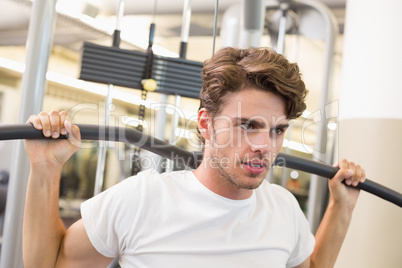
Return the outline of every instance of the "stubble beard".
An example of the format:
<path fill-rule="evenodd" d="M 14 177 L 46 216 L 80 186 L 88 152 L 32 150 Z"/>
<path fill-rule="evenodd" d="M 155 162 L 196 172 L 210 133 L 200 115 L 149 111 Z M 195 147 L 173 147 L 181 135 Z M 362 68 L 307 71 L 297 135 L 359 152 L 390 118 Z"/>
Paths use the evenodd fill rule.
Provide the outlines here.
<path fill-rule="evenodd" d="M 228 182 L 233 185 L 239 188 L 243 189 L 252 190 L 258 188 L 264 180 L 266 173 L 264 172 L 265 175 L 246 172 L 243 168 L 239 171 L 243 174 L 235 174 L 236 167 L 241 167 L 241 163 L 236 161 L 236 157 L 230 158 L 223 153 L 217 148 L 212 148 L 210 157 L 217 160 L 226 159 L 231 159 L 232 163 L 229 164 L 230 168 L 222 165 L 220 161 L 218 161 L 217 170 L 218 174 Z M 258 181 L 255 181 L 252 183 L 243 182 L 241 177 L 244 173 L 248 177 L 257 180 L 258 176 L 262 178 Z M 231 168 L 232 172 L 229 172 Z"/>

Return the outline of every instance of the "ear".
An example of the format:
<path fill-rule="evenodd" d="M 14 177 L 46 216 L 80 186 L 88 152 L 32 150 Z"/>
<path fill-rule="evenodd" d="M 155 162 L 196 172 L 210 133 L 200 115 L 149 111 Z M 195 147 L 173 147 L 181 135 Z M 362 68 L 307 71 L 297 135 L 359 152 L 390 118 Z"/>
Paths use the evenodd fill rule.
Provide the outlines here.
<path fill-rule="evenodd" d="M 202 137 L 206 140 L 210 140 L 211 134 L 211 128 L 212 118 L 208 112 L 207 112 L 206 108 L 203 108 L 199 110 L 198 115 L 198 128 Z"/>

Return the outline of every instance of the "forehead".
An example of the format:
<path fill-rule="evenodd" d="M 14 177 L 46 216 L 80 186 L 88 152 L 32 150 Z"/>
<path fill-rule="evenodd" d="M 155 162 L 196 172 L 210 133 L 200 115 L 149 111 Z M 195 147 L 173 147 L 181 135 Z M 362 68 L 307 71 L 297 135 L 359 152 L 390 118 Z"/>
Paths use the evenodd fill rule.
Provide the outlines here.
<path fill-rule="evenodd" d="M 280 97 L 270 92 L 249 88 L 251 89 L 244 89 L 238 92 L 229 93 L 225 96 L 225 100 L 222 105 L 220 115 L 225 115 L 231 117 L 239 117 L 246 118 L 257 117 L 261 117 L 265 118 L 269 120 L 273 117 L 277 118 L 282 118 L 286 119 L 285 106 L 284 100 Z"/>

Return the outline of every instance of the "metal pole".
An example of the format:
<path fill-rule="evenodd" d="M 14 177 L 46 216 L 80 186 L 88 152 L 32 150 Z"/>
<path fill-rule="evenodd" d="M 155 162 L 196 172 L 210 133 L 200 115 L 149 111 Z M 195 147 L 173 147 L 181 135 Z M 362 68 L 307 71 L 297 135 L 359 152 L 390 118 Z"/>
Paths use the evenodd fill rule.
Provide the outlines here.
<path fill-rule="evenodd" d="M 214 19 L 213 36 L 212 52 L 212 56 L 215 52 L 216 35 L 217 27 L 217 21 L 219 6 L 219 0 L 216 0 L 215 2 Z"/>
<path fill-rule="evenodd" d="M 20 108 L 18 122 L 24 123 L 31 114 L 38 114 L 42 109 L 46 80 L 46 75 L 53 37 L 55 22 L 55 10 L 56 0 L 36 0 L 33 3 L 27 41 L 26 69 L 23 75 L 22 80 L 20 103 Z M 16 142 L 12 156 L 12 163 L 10 171 L 10 181 L 8 191 L 2 246 L 0 267 L 5 268 L 13 267 L 11 268 L 23 267 L 22 252 L 22 227 L 26 189 L 29 173 L 29 160 L 25 152 L 24 146 L 22 141 Z"/>
<path fill-rule="evenodd" d="M 176 94 L 175 99 L 174 112 L 172 116 L 171 125 L 170 144 L 175 145 L 176 143 L 176 132 L 179 121 L 179 114 L 177 111 L 177 110 L 180 106 L 181 96 Z M 167 163 L 166 172 L 169 172 L 174 170 L 174 161 L 170 160 L 166 160 L 168 161 Z"/>
<path fill-rule="evenodd" d="M 289 7 L 289 3 L 285 1 L 280 3 L 280 9 L 282 13 L 279 23 L 278 36 L 276 51 L 284 56 L 285 52 L 285 40 L 286 30 L 287 14 Z M 281 184 L 285 189 L 287 187 L 286 186 L 288 178 L 288 170 L 285 166 L 282 171 L 282 175 Z M 289 143 L 291 140 L 293 129 L 293 124 L 291 124 L 288 129 L 286 136 Z M 285 149 L 285 153 L 290 153 L 290 149 L 288 145 Z"/>
<path fill-rule="evenodd" d="M 277 52 L 283 55 L 284 55 L 285 47 L 286 24 L 287 20 L 287 14 L 289 7 L 289 3 L 287 2 L 281 2 L 280 7 L 280 9 L 282 13 L 281 17 L 280 17 L 278 34 L 277 47 Z"/>
<path fill-rule="evenodd" d="M 183 12 L 182 24 L 181 33 L 181 38 L 180 53 L 179 51 L 180 58 L 186 58 L 187 47 L 189 35 L 191 19 L 191 0 L 186 0 L 184 1 Z"/>
<path fill-rule="evenodd" d="M 327 142 L 326 138 L 327 134 L 327 128 L 326 107 L 329 101 L 330 91 L 330 81 L 331 79 L 336 37 L 339 31 L 335 16 L 333 14 L 325 5 L 317 1 L 309 0 L 294 0 L 293 3 L 295 3 L 308 6 L 317 10 L 322 15 L 325 26 L 325 36 L 324 65 L 325 65 L 321 91 L 320 107 L 321 117 L 317 133 L 317 140 L 313 156 L 316 159 L 322 162 L 326 162 L 325 152 L 327 146 Z M 307 216 L 312 232 L 316 231 L 321 220 L 322 216 L 321 211 L 325 203 L 323 191 L 323 182 L 320 181 L 318 176 L 312 175 L 310 183 L 308 206 Z"/>
<path fill-rule="evenodd" d="M 164 140 L 164 135 L 166 127 L 167 115 L 166 108 L 168 104 L 168 97 L 170 97 L 166 94 L 160 94 L 159 104 L 159 108 L 160 107 L 158 111 L 156 111 L 154 129 L 154 136 L 159 139 Z M 153 168 L 159 172 L 162 172 L 162 157 L 156 154 L 152 154 L 150 158 L 151 158 L 154 164 Z M 152 116 L 151 119 L 152 121 Z"/>
<path fill-rule="evenodd" d="M 108 145 L 107 141 L 99 141 L 99 150 L 97 164 L 96 174 L 94 186 L 94 196 L 102 192 L 104 183 L 104 174 L 105 168 L 106 156 Z M 116 27 L 113 36 L 113 41 L 112 46 L 119 47 L 120 43 L 121 20 L 123 16 L 124 12 L 124 0 L 120 0 L 117 9 Z M 104 116 L 104 125 L 107 126 L 109 125 L 109 119 L 113 102 L 112 92 L 114 87 L 111 83 L 108 86 L 108 91 L 107 95 L 105 99 Z"/>
<path fill-rule="evenodd" d="M 243 28 L 241 30 L 240 35 L 239 46 L 240 48 L 259 47 L 260 45 L 260 40 L 263 30 L 265 10 L 265 5 L 263 0 L 243 0 L 242 3 L 243 12 L 242 21 Z"/>
<path fill-rule="evenodd" d="M 99 150 L 97 164 L 96 174 L 94 186 L 94 195 L 96 195 L 102 192 L 104 181 L 104 174 L 105 168 L 106 156 L 108 145 L 109 144 L 105 141 L 99 141 Z M 112 84 L 108 84 L 108 92 L 105 100 L 104 111 L 104 125 L 107 126 L 109 125 L 110 110 L 113 102 L 112 94 L 113 88 L 114 88 Z"/>
<path fill-rule="evenodd" d="M 184 0 L 183 13 L 181 33 L 181 37 L 180 50 L 179 52 L 180 58 L 186 58 L 187 47 L 189 35 L 191 18 L 191 0 Z M 179 122 L 179 115 L 177 111 L 180 108 L 181 96 L 176 94 L 175 99 L 175 104 L 171 122 L 170 144 L 175 145 L 176 143 L 176 130 L 178 126 Z M 166 168 L 167 172 L 173 171 L 174 167 L 174 162 L 172 161 L 168 160 Z"/>

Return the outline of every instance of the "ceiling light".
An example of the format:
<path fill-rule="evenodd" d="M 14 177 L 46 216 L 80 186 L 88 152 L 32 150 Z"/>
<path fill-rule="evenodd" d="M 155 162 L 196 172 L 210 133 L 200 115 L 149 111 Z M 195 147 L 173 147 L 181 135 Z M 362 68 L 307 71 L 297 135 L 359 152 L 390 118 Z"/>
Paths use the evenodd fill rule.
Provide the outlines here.
<path fill-rule="evenodd" d="M 293 170 L 292 172 L 291 170 L 290 177 L 293 179 L 297 179 L 299 177 L 299 173 L 295 170 Z"/>
<path fill-rule="evenodd" d="M 337 123 L 335 122 L 329 122 L 327 126 L 329 130 L 335 131 L 337 127 Z"/>

